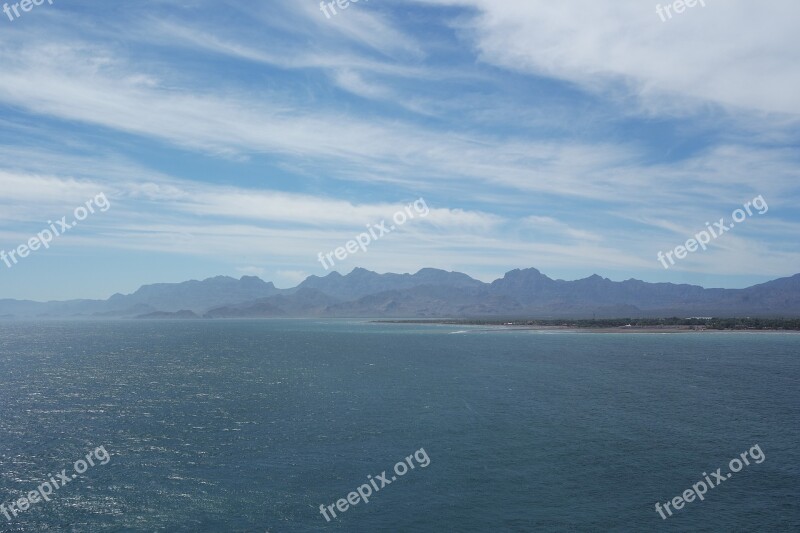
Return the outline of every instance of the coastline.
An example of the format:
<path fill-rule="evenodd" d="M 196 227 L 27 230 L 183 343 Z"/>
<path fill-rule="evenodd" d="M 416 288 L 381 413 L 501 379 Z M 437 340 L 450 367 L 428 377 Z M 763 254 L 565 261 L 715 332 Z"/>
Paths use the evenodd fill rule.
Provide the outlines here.
<path fill-rule="evenodd" d="M 572 333 L 599 333 L 608 334 L 612 333 L 635 334 L 718 333 L 788 333 L 799 334 L 800 330 L 793 329 L 769 328 L 711 328 L 703 326 L 670 325 L 658 326 L 617 326 L 611 327 L 569 324 L 570 325 L 546 325 L 502 323 L 489 323 L 476 321 L 428 320 L 375 320 L 371 323 L 410 325 L 432 325 L 461 327 L 482 328 L 488 331 L 546 331 Z"/>

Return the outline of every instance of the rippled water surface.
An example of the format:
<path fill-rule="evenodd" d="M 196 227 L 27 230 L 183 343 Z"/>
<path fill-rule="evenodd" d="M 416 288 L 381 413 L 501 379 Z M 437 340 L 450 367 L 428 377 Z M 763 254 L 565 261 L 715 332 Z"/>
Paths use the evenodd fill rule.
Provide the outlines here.
<path fill-rule="evenodd" d="M 489 531 L 800 530 L 800 334 L 604 334 L 493 330 L 459 327 L 278 320 L 274 321 L 216 321 L 0 322 L 0 504 L 18 499 L 101 446 L 112 456 L 106 465 L 96 464 L 54 493 L 49 502 L 39 502 L 9 521 L 0 513 L 0 531 L 254 531 Z M 757 443 L 767 458 L 747 467 L 664 521 L 653 505 L 671 499 Z M 330 505 L 422 447 L 431 461 L 425 469 L 419 466 L 327 523 L 319 504 Z"/>

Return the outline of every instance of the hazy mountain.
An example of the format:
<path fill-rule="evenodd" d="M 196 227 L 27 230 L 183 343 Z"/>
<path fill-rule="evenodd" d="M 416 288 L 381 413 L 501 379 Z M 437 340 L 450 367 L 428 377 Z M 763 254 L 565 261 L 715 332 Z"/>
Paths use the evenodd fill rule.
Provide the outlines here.
<path fill-rule="evenodd" d="M 14 300 L 0 300 L 0 315 L 13 315 L 19 317 L 60 317 L 83 316 L 112 317 L 137 316 L 144 314 L 158 312 L 174 312 L 186 310 L 201 314 L 211 308 L 229 304 L 236 304 L 281 293 L 271 282 L 267 283 L 257 277 L 245 276 L 238 280 L 231 277 L 220 276 L 200 281 L 195 280 L 178 283 L 162 283 L 143 286 L 131 295 L 115 294 L 107 300 L 75 300 L 60 302 L 38 302 Z"/>
<path fill-rule="evenodd" d="M 206 313 L 207 318 L 260 317 L 290 317 L 323 316 L 329 308 L 339 302 L 339 300 L 315 289 L 304 288 L 294 291 L 290 294 L 282 294 L 266 298 L 263 298 L 237 305 L 227 306 L 213 309 Z"/>
<path fill-rule="evenodd" d="M 99 300 L 79 300 L 61 301 L 39 302 L 23 300 L 4 299 L 0 301 L 0 315 L 9 315 L 15 317 L 63 317 L 87 315 L 98 312 L 102 312 L 106 310 L 107 301 Z"/>
<path fill-rule="evenodd" d="M 800 274 L 741 289 L 707 289 L 697 286 L 666 283 L 649 283 L 633 279 L 617 282 L 595 275 L 576 281 L 553 280 L 535 269 L 513 270 L 488 285 L 464 274 L 426 268 L 414 274 L 380 274 L 359 268 L 344 276 L 334 272 L 324 277 L 311 276 L 295 288 L 282 290 L 256 277 L 233 278 L 221 276 L 200 281 L 147 285 L 129 295 L 116 294 L 107 300 L 77 300 L 61 302 L 42 302 L 0 300 L 0 317 L 132 317 L 141 316 L 169 318 L 173 312 L 189 318 L 191 312 L 209 318 L 242 317 L 504 317 L 548 318 L 696 316 L 800 316 Z"/>
<path fill-rule="evenodd" d="M 521 310 L 519 303 L 510 298 L 490 293 L 488 287 L 472 288 L 465 288 L 428 285 L 422 285 L 411 289 L 388 291 L 366 296 L 358 300 L 335 305 L 328 311 L 331 316 L 345 316 L 368 317 L 374 316 L 389 317 L 438 317 L 461 316 L 484 316 Z"/>
<path fill-rule="evenodd" d="M 191 311 L 187 310 L 182 310 L 177 312 L 165 312 L 161 311 L 150 313 L 145 314 L 135 317 L 141 319 L 194 319 L 201 318 L 197 314 Z"/>
<path fill-rule="evenodd" d="M 144 286 L 131 295 L 115 294 L 106 302 L 111 309 L 127 309 L 137 305 L 147 305 L 159 311 L 175 312 L 181 310 L 190 310 L 194 312 L 203 312 L 210 308 L 226 304 L 235 304 L 254 299 L 274 295 L 282 292 L 271 282 L 266 282 L 255 276 L 244 276 L 238 280 L 232 277 L 219 276 L 201 281 L 194 280 L 175 284 L 162 283 Z"/>
<path fill-rule="evenodd" d="M 392 273 L 380 274 L 361 268 L 356 268 L 351 272 L 344 276 L 334 272 L 324 277 L 310 276 L 298 286 L 298 289 L 306 288 L 318 290 L 343 301 L 353 301 L 367 295 L 388 291 L 409 289 L 425 285 L 464 288 L 476 288 L 486 286 L 483 282 L 474 279 L 465 274 L 456 272 L 447 272 L 442 270 L 427 268 L 421 270 L 415 274 L 396 274 Z"/>
<path fill-rule="evenodd" d="M 541 306 L 567 304 L 603 303 L 610 305 L 631 305 L 643 308 L 658 308 L 668 306 L 702 302 L 712 298 L 712 289 L 707 289 L 697 286 L 666 283 L 648 283 L 633 279 L 621 282 L 615 282 L 597 275 L 575 281 L 553 280 L 532 268 L 524 270 L 514 270 L 492 283 L 492 289 L 498 293 L 512 296 L 530 305 Z"/>

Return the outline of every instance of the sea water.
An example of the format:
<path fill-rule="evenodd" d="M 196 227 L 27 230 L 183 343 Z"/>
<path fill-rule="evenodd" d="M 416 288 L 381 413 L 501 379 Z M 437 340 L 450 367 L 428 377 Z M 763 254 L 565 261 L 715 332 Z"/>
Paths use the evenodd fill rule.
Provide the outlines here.
<path fill-rule="evenodd" d="M 17 500 L 65 469 L 71 475 L 75 463 L 102 446 L 111 460 L 94 466 L 9 521 L 0 513 L 0 531 L 372 532 L 507 531 L 800 531 L 800 335 L 773 333 L 606 334 L 316 320 L 122 321 L 0 322 L 0 505 Z M 664 520 L 654 508 L 679 495 L 757 444 L 765 458 L 750 464 Z M 385 472 L 396 479 L 342 513 L 335 503 Z M 422 448 L 430 461 L 397 477 L 394 466 Z M 332 506 L 337 517 L 327 521 L 319 506 Z"/>

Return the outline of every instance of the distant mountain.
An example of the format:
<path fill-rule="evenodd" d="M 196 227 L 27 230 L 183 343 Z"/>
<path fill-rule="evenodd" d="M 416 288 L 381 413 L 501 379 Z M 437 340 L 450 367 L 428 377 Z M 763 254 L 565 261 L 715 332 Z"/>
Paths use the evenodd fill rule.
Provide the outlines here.
<path fill-rule="evenodd" d="M 335 271 L 324 277 L 310 276 L 298 286 L 298 289 L 314 289 L 318 290 L 343 301 L 353 301 L 365 296 L 391 290 L 403 290 L 426 285 L 460 288 L 482 288 L 485 284 L 462 273 L 452 272 L 429 268 L 425 268 L 414 274 L 380 274 L 361 268 L 356 268 L 344 277 Z"/>
<path fill-rule="evenodd" d="M 194 319 L 201 318 L 195 313 L 188 310 L 183 310 L 175 312 L 165 312 L 161 311 L 140 315 L 135 318 L 139 319 Z"/>
<path fill-rule="evenodd" d="M 366 296 L 355 301 L 347 302 L 333 306 L 328 311 L 328 315 L 343 317 L 425 317 L 486 316 L 521 310 L 520 304 L 513 299 L 490 293 L 487 287 L 465 288 L 430 285 L 421 285 L 410 289 L 386 291 Z"/>
<path fill-rule="evenodd" d="M 613 305 L 630 305 L 643 308 L 660 308 L 701 302 L 713 297 L 710 289 L 688 285 L 679 285 L 668 283 L 648 283 L 633 279 L 621 282 L 615 282 L 597 275 L 575 281 L 553 280 L 532 268 L 525 270 L 514 270 L 492 283 L 492 289 L 499 294 L 511 295 L 522 301 L 539 306 L 596 304 L 600 302 Z"/>
<path fill-rule="evenodd" d="M 245 276 L 238 280 L 231 277 L 220 276 L 200 281 L 195 280 L 178 283 L 162 283 L 143 286 L 131 295 L 115 294 L 107 300 L 75 300 L 60 302 L 39 302 L 12 300 L 0 300 L 0 315 L 12 315 L 18 317 L 132 317 L 155 312 L 173 312 L 187 310 L 201 315 L 212 308 L 230 304 L 236 304 L 285 292 L 257 277 Z"/>
<path fill-rule="evenodd" d="M 233 278 L 221 276 L 200 281 L 147 285 L 129 295 L 116 294 L 107 300 L 76 300 L 61 302 L 42 302 L 0 300 L 0 318 L 121 317 L 170 318 L 201 316 L 208 318 L 269 317 L 331 317 L 456 318 L 460 317 L 597 318 L 692 316 L 800 316 L 800 274 L 741 289 L 705 289 L 699 286 L 665 283 L 649 283 L 633 279 L 617 282 L 595 275 L 575 281 L 553 280 L 534 268 L 513 270 L 491 283 L 483 283 L 464 274 L 428 268 L 413 274 L 380 274 L 359 268 L 344 276 L 335 272 L 323 277 L 311 276 L 293 289 L 280 289 L 256 277 Z"/>
<path fill-rule="evenodd" d="M 284 294 L 259 299 L 237 305 L 227 306 L 212 309 L 205 314 L 206 318 L 267 317 L 287 317 L 324 316 L 329 308 L 340 301 L 316 289 L 302 288 L 288 295 Z"/>
<path fill-rule="evenodd" d="M 4 299 L 0 301 L 0 314 L 16 317 L 70 317 L 87 315 L 97 312 L 102 312 L 106 310 L 105 305 L 107 301 L 97 300 L 79 300 L 61 301 L 39 302 L 23 300 Z"/>
<path fill-rule="evenodd" d="M 114 294 L 106 303 L 111 308 L 120 310 L 131 308 L 138 305 L 146 305 L 160 311 L 169 311 L 190 310 L 196 312 L 202 312 L 210 308 L 224 304 L 235 304 L 254 299 L 274 295 L 282 292 L 271 282 L 267 283 L 255 276 L 244 276 L 238 280 L 231 277 L 220 276 L 200 281 L 195 280 L 174 284 L 163 283 L 144 286 L 131 295 Z"/>
<path fill-rule="evenodd" d="M 800 316 L 800 275 L 741 290 L 721 289 L 707 289 L 697 286 L 666 283 L 648 283 L 637 280 L 615 282 L 597 275 L 574 281 L 554 280 L 533 268 L 524 270 L 514 270 L 488 285 L 465 275 L 427 269 L 414 275 L 380 274 L 359 269 L 346 276 L 332 274 L 323 278 L 311 277 L 299 287 L 313 286 L 317 292 L 313 305 L 306 305 L 292 294 L 264 299 L 253 304 L 242 304 L 232 309 L 220 308 L 208 313 L 208 317 L 322 316 L 337 317 L 407 317 L 411 318 L 474 317 L 589 318 L 685 316 Z M 329 300 L 323 299 L 322 294 L 330 296 Z"/>

